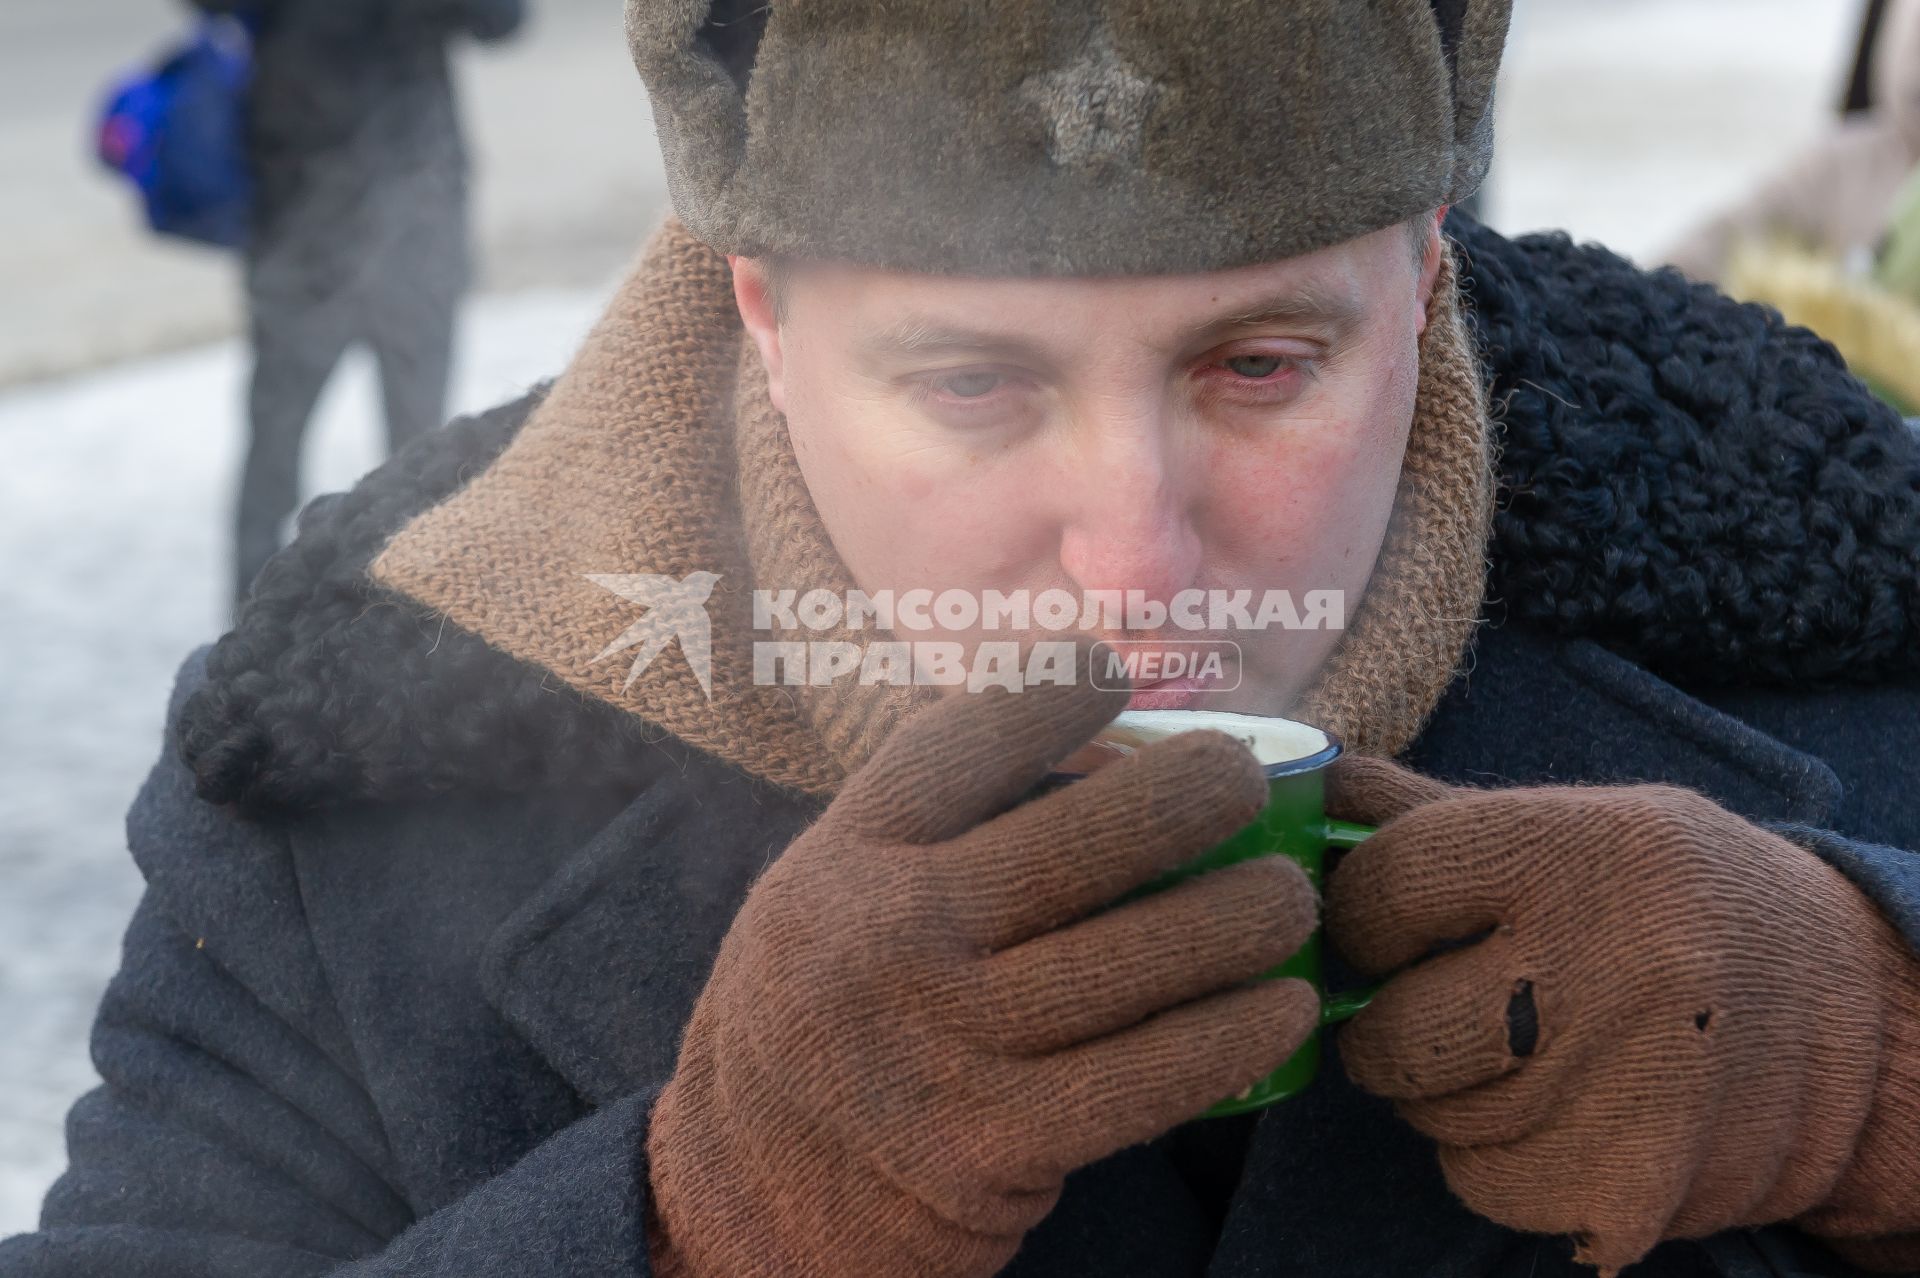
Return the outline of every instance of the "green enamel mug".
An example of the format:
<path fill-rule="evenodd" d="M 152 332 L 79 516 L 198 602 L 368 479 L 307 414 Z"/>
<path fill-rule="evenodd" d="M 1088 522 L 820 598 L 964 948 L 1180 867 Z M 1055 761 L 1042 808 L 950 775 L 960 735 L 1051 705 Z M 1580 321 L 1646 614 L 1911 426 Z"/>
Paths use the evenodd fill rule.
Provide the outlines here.
<path fill-rule="evenodd" d="M 1198 857 L 1128 895 L 1115 905 L 1155 893 L 1192 877 L 1258 857 L 1281 855 L 1300 865 L 1317 892 L 1322 889 L 1327 851 L 1352 847 L 1375 832 L 1372 827 L 1326 818 L 1324 810 L 1325 769 L 1341 754 L 1341 744 L 1329 732 L 1290 720 L 1211 711 L 1144 710 L 1123 712 L 1094 744 L 1120 755 L 1186 730 L 1220 730 L 1248 745 L 1264 767 L 1268 782 L 1268 801 L 1254 821 Z M 1243 1092 L 1214 1104 L 1204 1116 L 1218 1117 L 1260 1109 L 1299 1094 L 1316 1078 L 1320 1060 L 1320 1035 L 1316 1030 L 1283 1065 Z M 1298 978 L 1309 982 L 1321 997 L 1323 1026 L 1350 1018 L 1366 1006 L 1374 990 L 1329 995 L 1322 980 L 1322 935 L 1318 928 L 1293 956 L 1258 979 Z M 1050 779 L 1063 783 L 1083 774 L 1062 772 Z"/>

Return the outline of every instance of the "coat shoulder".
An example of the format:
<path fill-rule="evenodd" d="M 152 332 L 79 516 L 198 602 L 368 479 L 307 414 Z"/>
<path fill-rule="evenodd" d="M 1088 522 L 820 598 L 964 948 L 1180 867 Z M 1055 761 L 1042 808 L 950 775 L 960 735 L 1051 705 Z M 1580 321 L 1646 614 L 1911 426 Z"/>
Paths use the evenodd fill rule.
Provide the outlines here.
<path fill-rule="evenodd" d="M 618 786 L 659 758 L 658 732 L 508 656 L 374 581 L 366 569 L 382 547 L 409 519 L 471 481 L 504 449 L 546 393 L 544 386 L 511 403 L 453 423 L 414 442 L 347 492 L 319 497 L 303 510 L 293 543 L 268 563 L 234 628 L 203 654 L 200 677 L 183 693 L 169 742 L 191 775 L 199 799 L 253 813 L 306 808 L 345 799 L 392 800 L 477 788 L 518 794 L 551 785 Z"/>
<path fill-rule="evenodd" d="M 310 929 L 288 830 L 278 823 L 248 820 L 198 797 L 192 772 L 171 744 L 186 708 L 208 687 L 211 646 L 193 652 L 179 668 L 170 699 L 166 729 L 168 741 L 126 813 L 127 846 L 148 888 L 127 940 L 127 954 L 116 985 L 140 981 L 146 964 L 187 946 L 203 952 L 277 1015 L 334 1051 L 344 1051 L 348 1035 L 336 1015 Z"/>
<path fill-rule="evenodd" d="M 1447 224 L 1460 248 L 1469 317 L 1478 337 L 1501 447 L 1499 508 L 1490 553 L 1495 610 L 1560 636 L 1592 639 L 1677 681 L 1698 684 L 1863 681 L 1920 668 L 1920 442 L 1904 421 L 1852 376 L 1833 346 L 1766 307 L 1739 303 L 1670 269 L 1644 271 L 1609 251 L 1553 234 L 1509 239 L 1457 216 Z"/>

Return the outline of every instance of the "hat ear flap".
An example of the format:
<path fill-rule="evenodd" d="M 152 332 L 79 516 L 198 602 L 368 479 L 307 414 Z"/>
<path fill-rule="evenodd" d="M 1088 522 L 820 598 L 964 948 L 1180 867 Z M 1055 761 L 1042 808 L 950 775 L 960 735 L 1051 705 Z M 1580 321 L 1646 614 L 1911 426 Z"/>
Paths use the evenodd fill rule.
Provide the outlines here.
<path fill-rule="evenodd" d="M 670 192 L 677 212 L 694 233 L 710 240 L 723 235 L 726 228 L 711 223 L 723 204 L 722 198 L 744 158 L 747 138 L 745 91 L 766 25 L 769 0 L 626 0 L 626 31 L 633 60 L 649 90 Z"/>
<path fill-rule="evenodd" d="M 1439 31 L 1442 50 L 1447 61 L 1450 73 L 1457 72 L 1457 54 L 1471 0 L 1428 0 Z"/>
<path fill-rule="evenodd" d="M 771 0 L 712 0 L 706 19 L 695 36 L 695 45 L 718 63 L 744 95 L 772 9 Z"/>
<path fill-rule="evenodd" d="M 1457 203 L 1469 197 L 1485 177 L 1492 153 L 1495 86 L 1508 31 L 1512 0 L 1430 0 L 1452 79 L 1454 106 L 1454 160 L 1448 203 Z"/>

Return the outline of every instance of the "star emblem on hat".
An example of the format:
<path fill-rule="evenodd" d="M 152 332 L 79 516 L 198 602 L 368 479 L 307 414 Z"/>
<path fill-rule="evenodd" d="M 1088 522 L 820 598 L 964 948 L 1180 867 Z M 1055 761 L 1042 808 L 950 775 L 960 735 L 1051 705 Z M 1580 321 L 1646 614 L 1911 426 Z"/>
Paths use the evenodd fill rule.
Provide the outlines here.
<path fill-rule="evenodd" d="M 1031 76 L 1020 87 L 1020 98 L 1040 109 L 1048 129 L 1048 154 L 1054 165 L 1068 169 L 1139 162 L 1148 119 L 1162 88 L 1129 64 L 1114 43 L 1110 28 L 1103 22 L 1096 27 L 1077 58 L 1055 70 Z"/>

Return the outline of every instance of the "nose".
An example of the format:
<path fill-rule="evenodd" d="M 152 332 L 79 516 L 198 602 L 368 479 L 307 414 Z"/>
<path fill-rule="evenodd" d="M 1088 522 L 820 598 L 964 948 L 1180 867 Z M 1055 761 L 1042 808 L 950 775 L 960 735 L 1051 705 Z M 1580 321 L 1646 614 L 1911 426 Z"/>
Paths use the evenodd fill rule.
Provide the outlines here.
<path fill-rule="evenodd" d="M 1195 516 L 1201 499 L 1194 466 L 1167 426 L 1152 420 L 1132 423 L 1113 422 L 1079 434 L 1080 456 L 1073 460 L 1059 548 L 1060 564 L 1082 594 L 1097 591 L 1141 592 L 1146 599 L 1164 604 L 1196 583 L 1202 561 L 1202 542 Z"/>

